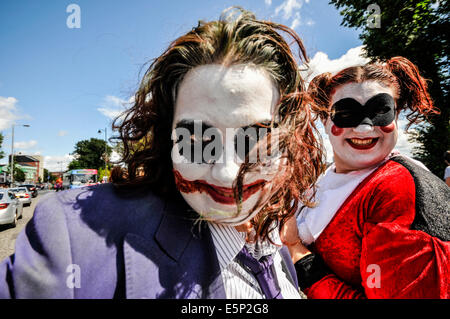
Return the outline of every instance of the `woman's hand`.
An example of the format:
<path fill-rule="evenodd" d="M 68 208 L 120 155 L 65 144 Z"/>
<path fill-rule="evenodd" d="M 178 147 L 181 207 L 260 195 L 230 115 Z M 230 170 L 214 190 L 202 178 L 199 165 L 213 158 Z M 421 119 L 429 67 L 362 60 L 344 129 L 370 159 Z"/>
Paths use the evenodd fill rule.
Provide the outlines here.
<path fill-rule="evenodd" d="M 292 260 L 294 264 L 299 260 L 307 255 L 311 253 L 302 243 L 298 233 L 298 229 L 295 215 L 293 216 L 287 220 L 280 232 L 280 237 L 283 244 L 287 246 L 289 250 Z"/>

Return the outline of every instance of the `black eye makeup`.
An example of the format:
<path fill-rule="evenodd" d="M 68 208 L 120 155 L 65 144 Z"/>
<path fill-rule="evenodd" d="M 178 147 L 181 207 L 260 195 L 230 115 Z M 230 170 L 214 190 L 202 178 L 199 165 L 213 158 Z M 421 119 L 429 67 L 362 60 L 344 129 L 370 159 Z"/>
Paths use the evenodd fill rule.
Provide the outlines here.
<path fill-rule="evenodd" d="M 373 126 L 388 126 L 395 118 L 395 102 L 393 97 L 386 93 L 381 93 L 371 97 L 363 106 L 359 102 L 352 98 L 345 98 L 334 103 L 331 109 L 331 119 L 335 125 L 342 128 L 355 127 L 361 124 L 369 124 Z"/>
<path fill-rule="evenodd" d="M 210 164 L 214 163 L 221 158 L 223 152 L 222 137 L 222 132 L 218 129 L 202 121 L 192 120 L 182 120 L 176 124 L 175 131 L 175 144 L 178 144 L 179 154 L 192 163 L 202 164 Z M 237 129 L 234 138 L 234 146 L 237 156 L 241 161 L 245 161 L 246 157 L 253 149 L 255 145 L 266 137 L 276 125 L 272 126 L 272 122 L 266 121 L 243 127 Z M 267 150 L 268 155 L 270 155 L 270 150 Z"/>
<path fill-rule="evenodd" d="M 234 138 L 235 150 L 239 159 L 242 161 L 245 161 L 246 157 L 254 148 L 257 144 L 261 141 L 272 131 L 271 122 L 261 122 L 253 125 L 240 128 L 237 131 Z M 270 153 L 270 149 L 266 150 Z"/>
<path fill-rule="evenodd" d="M 212 163 L 216 161 L 221 157 L 223 149 L 221 139 L 221 135 L 218 129 L 213 127 L 202 121 L 183 120 L 177 123 L 175 130 L 176 136 L 176 144 L 179 144 L 179 151 L 180 155 L 186 158 L 189 162 L 198 164 L 205 163 Z"/>

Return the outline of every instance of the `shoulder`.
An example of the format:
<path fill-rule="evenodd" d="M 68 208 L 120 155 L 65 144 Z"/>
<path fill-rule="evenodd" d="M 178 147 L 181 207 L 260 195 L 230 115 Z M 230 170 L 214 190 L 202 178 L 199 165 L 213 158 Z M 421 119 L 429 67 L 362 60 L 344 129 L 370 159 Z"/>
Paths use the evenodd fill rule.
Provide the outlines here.
<path fill-rule="evenodd" d="M 163 211 L 165 204 L 163 199 L 146 190 L 140 189 L 133 192 L 117 191 L 111 183 L 98 185 L 51 194 L 42 199 L 37 205 L 32 219 L 37 231 L 41 234 L 56 234 L 63 231 L 69 233 L 70 239 L 82 242 L 78 235 L 84 235 L 83 243 L 98 237 L 107 236 L 108 240 L 113 241 L 117 240 L 125 234 L 139 232 L 146 225 L 150 226 L 158 222 Z"/>
<path fill-rule="evenodd" d="M 410 190 L 410 191 L 414 189 L 414 181 L 413 177 L 407 168 L 403 165 L 397 162 L 389 160 L 383 164 L 370 175 L 367 177 L 366 182 L 372 185 L 374 192 L 378 193 L 382 193 L 387 192 L 392 194 L 390 195 L 398 194 L 404 191 Z"/>
<path fill-rule="evenodd" d="M 142 189 L 138 189 L 133 192 L 120 191 L 114 188 L 113 184 L 107 183 L 82 188 L 63 191 L 58 193 L 54 193 L 43 198 L 36 206 L 36 212 L 39 218 L 41 211 L 45 211 L 47 215 L 59 215 L 63 214 L 72 216 L 86 212 L 95 211 L 116 211 L 124 209 L 129 210 L 134 208 L 143 203 L 153 208 L 160 209 L 163 205 L 163 200 L 149 191 Z"/>
<path fill-rule="evenodd" d="M 365 216 L 364 220 L 375 224 L 381 222 L 387 222 L 395 220 L 403 224 L 408 225 L 412 223 L 415 213 L 415 199 L 416 197 L 414 179 L 407 169 L 402 165 L 396 162 L 389 160 L 383 164 L 370 175 L 360 185 L 364 198 Z"/>

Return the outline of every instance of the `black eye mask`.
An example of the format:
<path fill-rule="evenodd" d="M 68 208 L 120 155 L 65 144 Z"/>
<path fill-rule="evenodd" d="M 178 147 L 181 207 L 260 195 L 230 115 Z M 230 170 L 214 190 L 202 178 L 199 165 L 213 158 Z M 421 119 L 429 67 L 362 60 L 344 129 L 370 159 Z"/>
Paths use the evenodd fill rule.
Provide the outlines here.
<path fill-rule="evenodd" d="M 371 97 L 363 106 L 359 102 L 352 98 L 345 98 L 338 101 L 332 106 L 331 113 L 331 119 L 336 126 L 343 128 L 356 127 L 362 124 L 366 124 L 374 126 L 388 126 L 395 118 L 395 101 L 391 95 L 385 93 L 381 93 Z"/>

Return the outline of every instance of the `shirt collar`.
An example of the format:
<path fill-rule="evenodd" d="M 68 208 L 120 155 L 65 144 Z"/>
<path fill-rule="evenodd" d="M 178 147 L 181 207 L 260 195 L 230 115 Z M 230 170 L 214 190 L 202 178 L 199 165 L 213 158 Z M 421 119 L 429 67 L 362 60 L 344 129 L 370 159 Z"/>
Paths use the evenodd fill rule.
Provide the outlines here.
<path fill-rule="evenodd" d="M 247 243 L 245 239 L 246 237 L 245 233 L 237 231 L 233 226 L 229 226 L 208 222 L 208 225 L 211 232 L 219 263 L 221 270 L 225 269 L 234 259 L 244 246 L 245 245 L 250 253 L 254 258 L 259 259 L 263 256 L 271 255 L 278 251 L 282 246 L 281 240 L 278 233 L 278 228 L 276 228 L 269 233 L 269 237 L 276 245 L 272 244 L 269 240 L 254 242 L 256 243 Z"/>

